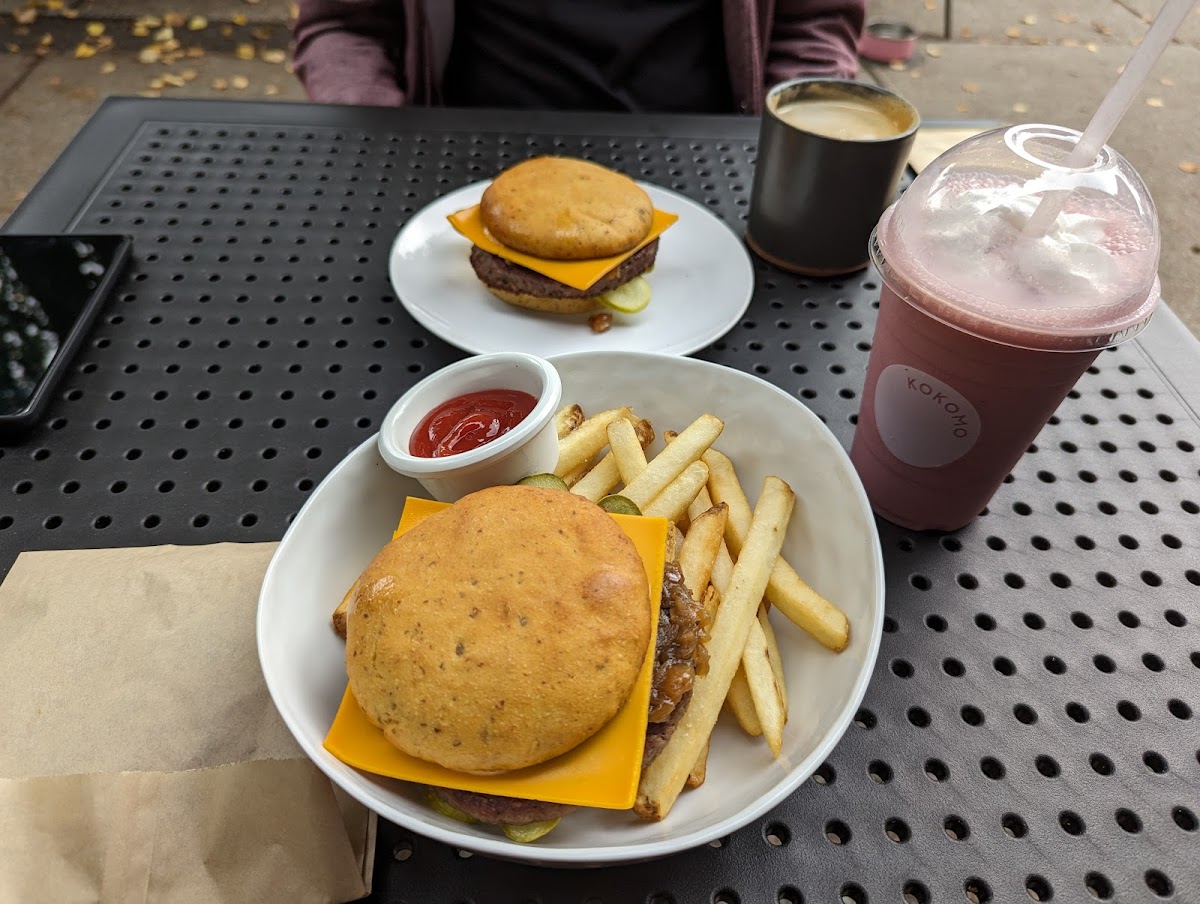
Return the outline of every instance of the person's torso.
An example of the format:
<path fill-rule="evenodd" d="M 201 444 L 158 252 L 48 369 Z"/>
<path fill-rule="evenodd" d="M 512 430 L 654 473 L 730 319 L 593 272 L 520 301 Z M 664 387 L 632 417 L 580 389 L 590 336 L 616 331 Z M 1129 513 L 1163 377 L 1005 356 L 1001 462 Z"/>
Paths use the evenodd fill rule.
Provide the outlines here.
<path fill-rule="evenodd" d="M 445 103 L 456 106 L 639 111 L 728 112 L 733 104 L 725 50 L 721 0 L 457 0 L 454 39 L 443 82 Z"/>

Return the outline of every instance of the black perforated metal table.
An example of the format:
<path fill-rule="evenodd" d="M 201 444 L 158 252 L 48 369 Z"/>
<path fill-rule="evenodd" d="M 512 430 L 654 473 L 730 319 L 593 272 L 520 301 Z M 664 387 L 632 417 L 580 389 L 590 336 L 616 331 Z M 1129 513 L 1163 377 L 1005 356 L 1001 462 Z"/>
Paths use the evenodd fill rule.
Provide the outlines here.
<path fill-rule="evenodd" d="M 887 618 L 875 676 L 854 725 L 815 777 L 777 810 L 720 843 L 661 861 L 586 872 L 537 869 L 470 856 L 385 824 L 381 827 L 373 900 L 384 902 L 725 902 L 829 902 L 1200 901 L 1200 567 L 1199 346 L 1168 310 L 1139 339 L 1100 356 L 976 523 L 951 535 L 914 534 L 880 522 L 887 570 Z M 123 99 L 106 102 L 8 222 L 7 232 L 112 231 L 135 235 L 134 263 L 65 382 L 44 426 L 26 440 L 0 449 L 0 575 L 22 549 L 277 540 L 316 482 L 375 428 L 390 402 L 421 376 L 463 356 L 413 323 L 391 294 L 385 261 L 392 238 L 408 216 L 439 195 L 534 153 L 581 155 L 693 196 L 741 230 L 752 174 L 758 123 L 749 119 L 518 114 Z M 756 261 L 756 291 L 743 323 L 698 356 L 749 371 L 800 397 L 848 445 L 873 327 L 879 284 L 872 270 L 841 281 L 799 280 Z"/>

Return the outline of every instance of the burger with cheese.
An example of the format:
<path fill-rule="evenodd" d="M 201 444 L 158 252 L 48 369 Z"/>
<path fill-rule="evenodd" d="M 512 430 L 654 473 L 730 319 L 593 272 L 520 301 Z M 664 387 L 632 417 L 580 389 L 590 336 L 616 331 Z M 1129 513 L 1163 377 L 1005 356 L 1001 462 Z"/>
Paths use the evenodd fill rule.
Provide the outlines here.
<path fill-rule="evenodd" d="M 646 566 L 630 538 L 607 512 L 584 498 L 559 490 L 507 485 L 478 491 L 413 527 L 382 550 L 361 575 L 347 618 L 346 666 L 351 690 L 364 714 L 396 748 L 410 755 L 468 775 L 498 775 L 544 763 L 572 750 L 600 731 L 629 701 L 652 644 L 656 645 L 642 768 L 662 749 L 689 702 L 693 678 L 707 666 L 704 613 L 684 585 L 677 564 L 668 561 L 661 587 L 659 622 L 653 623 Z M 470 791 L 432 788 L 435 807 L 446 814 L 503 825 L 510 838 L 531 841 L 575 807 Z"/>
<path fill-rule="evenodd" d="M 606 307 L 629 314 L 644 309 L 650 300 L 650 285 L 643 277 L 654 266 L 660 233 L 677 219 L 673 215 L 655 210 L 648 193 L 630 178 L 580 158 L 537 157 L 518 164 L 497 176 L 484 192 L 479 207 L 450 216 L 453 226 L 473 241 L 469 260 L 477 277 L 493 295 L 510 304 L 537 311 L 569 314 L 590 312 Z"/>

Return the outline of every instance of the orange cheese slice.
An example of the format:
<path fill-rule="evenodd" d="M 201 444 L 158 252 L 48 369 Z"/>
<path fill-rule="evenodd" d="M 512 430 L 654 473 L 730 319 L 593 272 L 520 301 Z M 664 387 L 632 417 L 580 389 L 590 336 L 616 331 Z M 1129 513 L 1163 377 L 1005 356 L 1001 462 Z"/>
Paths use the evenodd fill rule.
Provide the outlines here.
<path fill-rule="evenodd" d="M 578 747 L 545 763 L 498 775 L 480 776 L 454 771 L 411 756 L 394 747 L 364 715 L 348 686 L 324 743 L 325 749 L 344 763 L 367 772 L 422 784 L 558 803 L 609 809 L 631 809 L 640 777 L 655 650 L 651 642 L 633 690 L 625 705 L 608 724 Z M 651 590 L 652 626 L 657 626 L 668 522 L 661 518 L 611 515 L 638 548 Z M 394 536 L 398 536 L 449 505 L 410 497 Z"/>
<path fill-rule="evenodd" d="M 678 220 L 678 215 L 655 209 L 649 233 L 639 244 L 627 252 L 609 257 L 568 261 L 539 258 L 507 247 L 494 239 L 482 223 L 479 204 L 450 214 L 447 218 L 454 229 L 477 246 L 488 252 L 581 291 L 587 290 L 609 272 L 659 236 Z"/>

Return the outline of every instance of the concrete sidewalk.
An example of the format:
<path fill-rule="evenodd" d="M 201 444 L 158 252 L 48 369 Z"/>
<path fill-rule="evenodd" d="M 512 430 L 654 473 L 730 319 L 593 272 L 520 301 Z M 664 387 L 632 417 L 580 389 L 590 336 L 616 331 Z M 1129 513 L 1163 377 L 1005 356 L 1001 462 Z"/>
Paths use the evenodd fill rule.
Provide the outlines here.
<path fill-rule="evenodd" d="M 119 95 L 304 100 L 304 95 L 286 63 L 292 0 L 176 0 L 168 7 L 160 0 L 0 0 L 0 116 L 6 165 L 0 173 L 0 218 L 7 216 L 106 95 Z M 923 35 L 913 59 L 903 65 L 865 64 L 865 74 L 910 99 L 927 119 L 980 119 L 1053 122 L 1081 129 L 1143 35 L 1160 0 L 869 0 L 869 17 L 907 21 Z M 1143 174 L 1157 203 L 1163 231 L 1162 283 L 1169 304 L 1200 335 L 1200 124 L 1195 98 L 1200 95 L 1200 7 L 1196 8 L 1111 142 Z"/>

